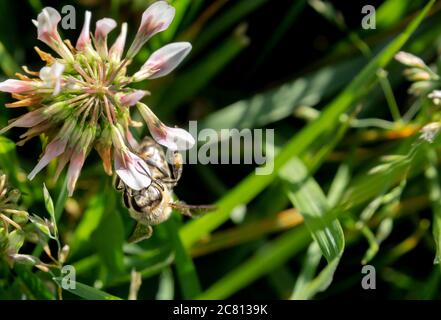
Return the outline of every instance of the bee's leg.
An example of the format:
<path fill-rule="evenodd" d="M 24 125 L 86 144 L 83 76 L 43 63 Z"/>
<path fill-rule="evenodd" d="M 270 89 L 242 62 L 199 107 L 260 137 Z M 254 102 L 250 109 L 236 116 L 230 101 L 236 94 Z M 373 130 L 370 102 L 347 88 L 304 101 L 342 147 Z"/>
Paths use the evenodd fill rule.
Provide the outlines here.
<path fill-rule="evenodd" d="M 169 205 L 181 214 L 188 217 L 192 218 L 193 216 L 193 215 L 189 207 L 186 206 L 184 202 L 177 201 L 177 202 L 172 203 Z"/>
<path fill-rule="evenodd" d="M 128 241 L 131 243 L 136 243 L 146 239 L 150 238 L 153 232 L 152 226 L 144 224 L 138 222 L 133 233 L 130 237 Z"/>
<path fill-rule="evenodd" d="M 115 189 L 118 191 L 124 190 L 125 186 L 123 182 L 119 177 L 120 176 L 116 175 L 114 182 Z"/>
<path fill-rule="evenodd" d="M 183 167 L 183 161 L 182 156 L 179 152 L 175 151 L 170 162 L 172 163 L 171 165 L 172 177 L 169 179 L 162 179 L 163 182 L 171 185 L 171 187 L 174 187 L 180 179 L 182 175 Z"/>
<path fill-rule="evenodd" d="M 176 182 L 180 180 L 182 174 L 183 168 L 183 159 L 181 153 L 180 153 L 176 151 L 173 154 L 173 162 L 172 169 L 173 179 L 177 181 Z"/>

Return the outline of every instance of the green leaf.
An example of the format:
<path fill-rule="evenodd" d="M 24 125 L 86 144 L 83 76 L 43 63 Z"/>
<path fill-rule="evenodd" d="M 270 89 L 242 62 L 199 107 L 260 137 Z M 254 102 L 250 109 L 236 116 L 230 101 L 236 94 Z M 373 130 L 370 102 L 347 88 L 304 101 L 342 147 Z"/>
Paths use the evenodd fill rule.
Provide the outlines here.
<path fill-rule="evenodd" d="M 115 296 L 87 285 L 81 283 L 76 281 L 71 281 L 70 286 L 68 286 L 64 289 L 84 299 L 89 300 L 123 300 L 120 298 Z M 63 278 L 62 277 L 53 278 L 61 287 Z M 73 288 L 69 288 L 72 286 Z"/>
<path fill-rule="evenodd" d="M 329 262 L 340 257 L 344 248 L 344 236 L 342 228 L 338 220 L 333 218 L 329 218 L 330 209 L 325 196 L 318 184 L 312 177 L 310 177 L 306 168 L 300 160 L 294 158 L 280 171 L 280 176 L 285 183 L 286 191 L 289 198 L 293 204 L 303 216 L 306 224 L 310 230 L 314 239 L 318 244 L 323 254 L 327 260 Z"/>
<path fill-rule="evenodd" d="M 317 138 L 330 129 L 339 125 L 339 117 L 353 106 L 359 100 L 364 89 L 376 79 L 376 71 L 380 68 L 384 68 L 394 55 L 406 42 L 424 18 L 433 4 L 433 0 L 426 5 L 422 11 L 407 27 L 403 32 L 399 35 L 370 62 L 354 79 L 329 105 L 325 107 L 319 118 L 308 125 L 297 134 L 287 143 L 274 160 L 269 163 L 274 167 L 273 173 L 266 175 L 259 175 L 252 174 L 245 178 L 233 189 L 217 203 L 219 209 L 209 215 L 200 218 L 185 225 L 181 230 L 181 235 L 185 246 L 189 247 L 195 242 L 215 229 L 226 221 L 235 207 L 248 203 L 250 201 L 273 181 L 277 175 L 279 169 L 283 167 L 290 159 L 303 153 Z"/>

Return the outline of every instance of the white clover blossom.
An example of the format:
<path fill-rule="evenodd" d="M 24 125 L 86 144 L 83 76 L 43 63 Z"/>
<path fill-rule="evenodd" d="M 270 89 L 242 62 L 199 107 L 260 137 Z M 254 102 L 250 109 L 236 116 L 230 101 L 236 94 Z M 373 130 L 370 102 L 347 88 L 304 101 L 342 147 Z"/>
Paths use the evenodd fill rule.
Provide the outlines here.
<path fill-rule="evenodd" d="M 141 100 L 149 92 L 130 88 L 131 83 L 165 76 L 175 69 L 191 50 L 191 43 L 181 42 L 169 44 L 154 52 L 147 60 L 140 70 L 131 75 L 127 75 L 127 67 L 140 49 L 151 37 L 167 28 L 173 20 L 175 9 L 164 1 L 157 1 L 146 9 L 134 40 L 124 56 L 124 51 L 127 34 L 127 24 L 123 22 L 119 35 L 114 43 L 108 47 L 107 36 L 118 26 L 113 19 L 104 18 L 97 21 L 95 31 L 91 37 L 91 13 L 86 11 L 84 24 L 74 48 L 70 43 L 62 40 L 57 29 L 61 16 L 55 8 L 45 7 L 34 22 L 37 27 L 38 39 L 45 43 L 57 53 L 58 58 L 37 48 L 37 52 L 46 64 L 39 72 L 30 71 L 24 66 L 27 75 L 18 74 L 18 79 L 9 79 L 0 83 L 0 91 L 11 93 L 17 101 L 5 105 L 10 108 L 29 107 L 31 111 L 12 121 L 0 131 L 0 135 L 13 127 L 28 128 L 17 144 L 21 145 L 30 139 L 44 133 L 49 139 L 41 158 L 27 178 L 32 179 L 53 159 L 58 159 L 56 178 L 67 165 L 68 195 L 72 195 L 83 165 L 91 149 L 95 149 L 102 159 L 105 172 L 110 175 L 115 171 L 122 180 L 132 189 L 139 190 L 151 184 L 150 172 L 147 165 L 134 151 L 138 143 L 131 133 L 130 128 L 139 124 L 131 119 L 131 107 L 137 105 L 154 139 L 159 143 L 172 150 L 186 150 L 194 145 L 194 138 L 185 130 L 165 126 Z"/>

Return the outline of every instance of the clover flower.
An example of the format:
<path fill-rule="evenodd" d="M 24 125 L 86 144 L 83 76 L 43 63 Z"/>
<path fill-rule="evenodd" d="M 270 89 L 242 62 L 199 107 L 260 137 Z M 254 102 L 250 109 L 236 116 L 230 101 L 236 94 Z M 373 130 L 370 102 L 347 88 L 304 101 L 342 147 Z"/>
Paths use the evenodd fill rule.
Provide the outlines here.
<path fill-rule="evenodd" d="M 55 8 L 45 7 L 34 22 L 38 31 L 38 38 L 57 53 L 58 58 L 35 47 L 37 52 L 46 65 L 37 73 L 24 68 L 26 75 L 17 74 L 18 79 L 9 79 L 0 83 L 0 91 L 9 92 L 17 101 L 5 105 L 9 108 L 27 107 L 30 111 L 9 123 L 0 133 L 4 133 L 12 127 L 28 128 L 17 144 L 21 145 L 33 137 L 44 134 L 50 139 L 38 163 L 28 176 L 30 180 L 54 159 L 59 159 L 55 179 L 68 163 L 67 175 L 69 196 L 73 194 L 77 180 L 86 158 L 91 150 L 95 149 L 102 159 L 105 172 L 111 176 L 113 162 L 116 173 L 131 188 L 138 190 L 147 186 L 151 182 L 149 169 L 137 155 L 134 150 L 137 144 L 130 131 L 136 123 L 131 120 L 131 106 L 137 105 L 153 137 L 161 144 L 173 150 L 180 150 L 191 148 L 194 143 L 193 137 L 185 130 L 165 126 L 146 105 L 138 102 L 149 92 L 130 88 L 132 83 L 164 76 L 172 72 L 191 50 L 191 43 L 183 42 L 171 43 L 154 52 L 140 69 L 132 75 L 127 75 L 127 67 L 141 48 L 151 37 L 167 28 L 173 20 L 175 9 L 164 1 L 157 1 L 143 13 L 142 20 L 133 42 L 124 56 L 124 50 L 127 34 L 127 24 L 123 23 L 118 37 L 113 45 L 109 47 L 107 41 L 108 34 L 118 26 L 113 19 L 105 18 L 97 21 L 93 37 L 90 31 L 91 13 L 86 11 L 84 24 L 75 47 L 68 41 L 62 40 L 56 27 L 62 18 Z"/>

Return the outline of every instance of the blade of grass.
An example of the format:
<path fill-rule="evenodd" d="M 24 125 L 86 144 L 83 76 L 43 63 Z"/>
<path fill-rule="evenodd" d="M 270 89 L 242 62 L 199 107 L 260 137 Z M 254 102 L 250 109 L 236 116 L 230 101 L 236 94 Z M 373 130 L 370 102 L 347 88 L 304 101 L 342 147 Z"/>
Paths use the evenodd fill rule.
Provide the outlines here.
<path fill-rule="evenodd" d="M 280 172 L 280 176 L 285 185 L 285 191 L 293 204 L 303 216 L 306 224 L 310 230 L 313 238 L 318 244 L 323 254 L 328 262 L 339 258 L 344 249 L 344 237 L 342 228 L 338 220 L 334 219 L 329 219 L 326 215 L 330 210 L 326 197 L 316 181 L 310 177 L 306 167 L 300 160 L 293 158 Z"/>
<path fill-rule="evenodd" d="M 89 300 L 123 300 L 120 298 L 115 296 L 87 285 L 81 283 L 76 281 L 71 281 L 68 286 L 64 289 L 84 299 Z M 61 286 L 63 281 L 63 277 L 58 277 L 53 279 Z"/>

